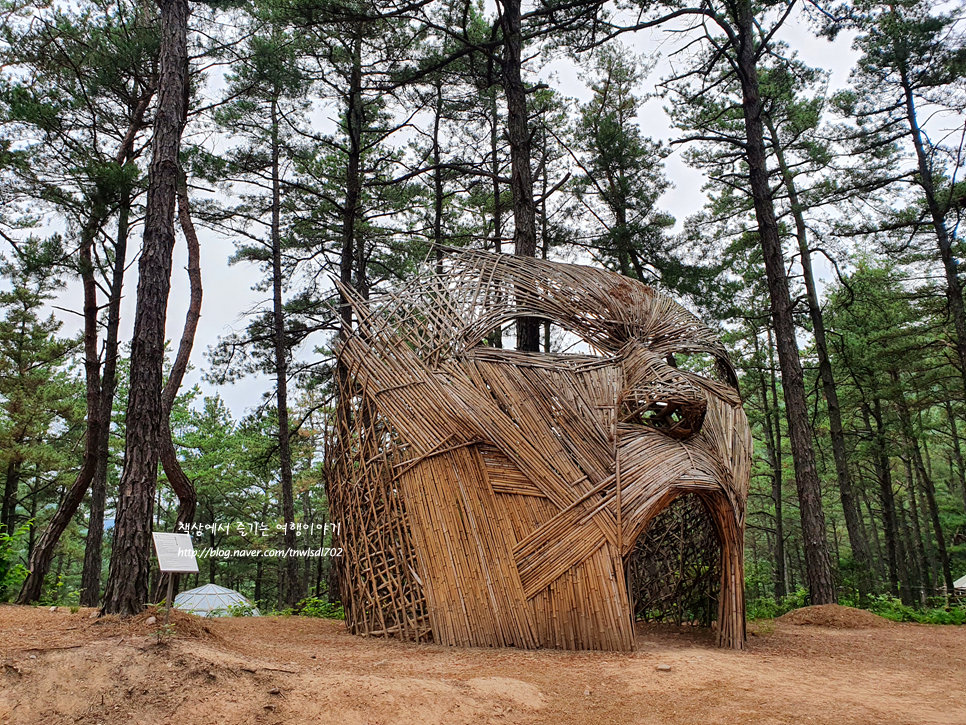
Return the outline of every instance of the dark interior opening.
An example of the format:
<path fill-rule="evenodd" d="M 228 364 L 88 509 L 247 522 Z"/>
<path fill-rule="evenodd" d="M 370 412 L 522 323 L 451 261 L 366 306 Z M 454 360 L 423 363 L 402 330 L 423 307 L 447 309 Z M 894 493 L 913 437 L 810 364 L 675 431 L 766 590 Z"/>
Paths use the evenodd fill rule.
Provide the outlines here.
<path fill-rule="evenodd" d="M 692 493 L 677 498 L 654 518 L 640 537 L 626 564 L 628 594 L 635 621 L 698 625 L 708 627 L 716 620 L 720 586 L 720 563 L 721 549 L 711 516 L 699 496 Z"/>

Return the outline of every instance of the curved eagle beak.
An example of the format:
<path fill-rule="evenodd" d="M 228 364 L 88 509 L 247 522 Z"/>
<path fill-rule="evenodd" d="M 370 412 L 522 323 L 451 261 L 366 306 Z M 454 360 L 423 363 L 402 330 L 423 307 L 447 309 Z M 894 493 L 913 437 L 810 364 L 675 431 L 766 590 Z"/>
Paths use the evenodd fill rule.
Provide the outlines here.
<path fill-rule="evenodd" d="M 687 439 L 699 433 L 704 422 L 708 404 L 704 386 L 700 384 L 700 377 L 672 366 L 658 355 L 642 346 L 636 345 L 631 350 L 627 351 L 623 361 L 625 382 L 619 401 L 619 422 L 648 426 L 679 440 Z"/>

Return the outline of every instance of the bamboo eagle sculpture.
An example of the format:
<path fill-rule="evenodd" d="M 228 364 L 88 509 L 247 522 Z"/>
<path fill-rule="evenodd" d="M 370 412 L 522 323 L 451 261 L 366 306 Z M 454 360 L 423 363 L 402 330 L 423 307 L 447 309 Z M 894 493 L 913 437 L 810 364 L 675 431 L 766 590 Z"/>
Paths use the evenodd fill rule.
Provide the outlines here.
<path fill-rule="evenodd" d="M 717 638 L 722 647 L 744 646 L 743 538 L 752 441 L 726 351 L 713 332 L 682 306 L 644 284 L 601 269 L 484 252 L 452 252 L 412 284 L 382 297 L 364 301 L 345 289 L 358 324 L 338 348 L 340 401 L 328 488 L 333 519 L 342 523 L 341 591 L 350 632 L 466 646 L 625 650 L 634 649 L 633 605 L 628 591 L 627 562 L 654 518 L 680 496 L 695 494 L 718 548 Z M 491 332 L 522 316 L 550 321 L 585 340 L 599 355 L 525 354 L 484 344 Z M 701 375 L 673 365 L 688 355 L 714 361 Z"/>

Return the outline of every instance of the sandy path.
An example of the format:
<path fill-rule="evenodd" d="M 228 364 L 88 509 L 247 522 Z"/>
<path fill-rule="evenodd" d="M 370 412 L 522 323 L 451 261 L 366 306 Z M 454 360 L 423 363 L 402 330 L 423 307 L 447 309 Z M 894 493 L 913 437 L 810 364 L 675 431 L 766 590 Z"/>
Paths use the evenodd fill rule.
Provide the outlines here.
<path fill-rule="evenodd" d="M 159 644 L 144 621 L 96 623 L 83 613 L 0 606 L 0 723 L 173 724 L 309 723 L 349 725 L 502 723 L 774 724 L 792 723 L 966 725 L 966 628 L 884 624 L 873 628 L 839 629 L 774 622 L 759 625 L 745 652 L 719 651 L 703 635 L 650 630 L 638 637 L 639 651 L 629 654 L 581 652 L 457 649 L 349 636 L 339 622 L 293 618 L 230 619 L 203 624 L 177 618 L 175 627 L 188 634 Z M 671 666 L 669 673 L 656 670 L 659 663 Z"/>

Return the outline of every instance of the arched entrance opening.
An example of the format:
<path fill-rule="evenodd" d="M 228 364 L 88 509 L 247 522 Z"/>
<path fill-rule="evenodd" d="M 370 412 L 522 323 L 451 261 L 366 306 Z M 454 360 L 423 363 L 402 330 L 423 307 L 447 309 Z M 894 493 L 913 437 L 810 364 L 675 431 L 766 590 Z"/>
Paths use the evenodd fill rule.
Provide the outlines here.
<path fill-rule="evenodd" d="M 710 627 L 718 616 L 721 581 L 721 544 L 711 513 L 698 493 L 686 493 L 673 501 L 655 516 L 638 539 L 626 562 L 627 588 L 634 622 L 655 622 Z"/>

